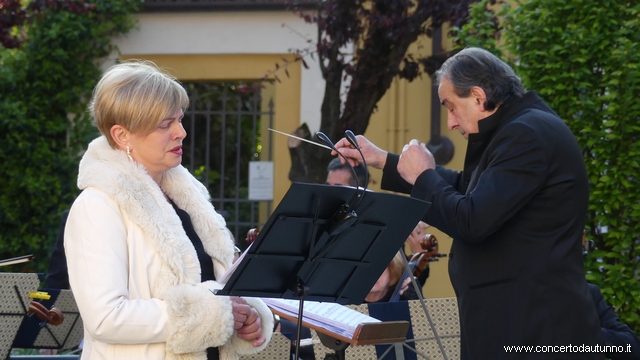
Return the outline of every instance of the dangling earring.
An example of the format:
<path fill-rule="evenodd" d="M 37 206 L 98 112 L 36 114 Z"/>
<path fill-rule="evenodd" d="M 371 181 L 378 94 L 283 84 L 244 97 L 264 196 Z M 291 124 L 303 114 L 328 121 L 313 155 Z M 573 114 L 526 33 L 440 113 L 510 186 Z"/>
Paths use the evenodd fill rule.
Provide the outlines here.
<path fill-rule="evenodd" d="M 129 146 L 127 146 L 126 151 L 127 156 L 132 162 L 133 160 L 133 159 L 131 155 L 130 156 L 131 150 Z"/>

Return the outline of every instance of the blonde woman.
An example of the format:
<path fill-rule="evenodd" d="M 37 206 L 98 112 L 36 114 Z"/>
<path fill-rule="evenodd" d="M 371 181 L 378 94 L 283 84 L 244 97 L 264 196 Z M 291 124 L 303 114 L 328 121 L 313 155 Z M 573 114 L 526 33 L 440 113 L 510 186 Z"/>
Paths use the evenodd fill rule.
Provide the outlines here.
<path fill-rule="evenodd" d="M 207 189 L 182 166 L 182 143 L 186 134 L 181 122 L 189 102 L 186 91 L 175 79 L 148 62 L 127 62 L 110 67 L 96 86 L 90 106 L 97 127 L 102 135 L 91 142 L 80 163 L 78 185 L 83 190 L 71 208 L 65 230 L 65 241 L 70 283 L 83 320 L 85 338 L 82 359 L 236 359 L 238 354 L 255 353 L 265 347 L 272 334 L 272 314 L 260 299 L 216 296 L 212 291 L 223 286 L 215 281 L 232 263 L 234 248 L 223 219 L 212 206 Z"/>

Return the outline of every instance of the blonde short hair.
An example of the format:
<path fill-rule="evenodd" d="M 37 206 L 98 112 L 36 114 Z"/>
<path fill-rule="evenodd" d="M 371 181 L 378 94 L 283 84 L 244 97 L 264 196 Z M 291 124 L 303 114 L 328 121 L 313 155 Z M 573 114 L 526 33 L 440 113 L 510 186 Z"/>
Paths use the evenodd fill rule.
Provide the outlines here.
<path fill-rule="evenodd" d="M 392 286 L 398 284 L 406 268 L 404 262 L 402 258 L 404 255 L 402 251 L 398 251 L 388 266 L 389 274 L 390 278 L 389 285 Z"/>
<path fill-rule="evenodd" d="M 129 61 L 112 66 L 105 72 L 93 91 L 93 96 L 89 106 L 89 110 L 94 119 L 96 127 L 108 140 L 111 147 L 116 148 L 116 144 L 110 133 L 111 128 L 115 125 L 120 125 L 133 133 L 145 135 L 153 131 L 163 119 L 181 109 L 185 111 L 189 104 L 189 99 L 186 91 L 176 78 L 161 70 L 152 61 Z"/>

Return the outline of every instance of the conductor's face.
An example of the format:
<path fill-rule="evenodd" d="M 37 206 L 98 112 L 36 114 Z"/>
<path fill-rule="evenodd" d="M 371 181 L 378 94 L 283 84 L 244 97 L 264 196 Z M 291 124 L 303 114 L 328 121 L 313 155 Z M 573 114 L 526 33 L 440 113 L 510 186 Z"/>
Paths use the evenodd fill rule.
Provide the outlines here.
<path fill-rule="evenodd" d="M 447 109 L 448 117 L 448 128 L 451 130 L 458 130 L 467 139 L 469 134 L 478 133 L 478 122 L 489 115 L 484 108 L 484 100 L 485 102 L 484 92 L 480 87 L 473 87 L 468 97 L 460 97 L 455 93 L 453 84 L 445 77 L 441 81 L 438 90 L 439 97 L 442 105 Z"/>

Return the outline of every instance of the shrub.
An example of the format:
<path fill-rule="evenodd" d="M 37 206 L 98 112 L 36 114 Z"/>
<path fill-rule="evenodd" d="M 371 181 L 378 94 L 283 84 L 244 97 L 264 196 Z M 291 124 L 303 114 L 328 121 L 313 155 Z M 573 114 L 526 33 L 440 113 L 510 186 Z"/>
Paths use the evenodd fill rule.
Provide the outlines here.
<path fill-rule="evenodd" d="M 0 194 L 0 259 L 26 254 L 34 254 L 36 260 L 23 266 L 9 266 L 5 271 L 45 271 L 54 240 L 57 234 L 62 211 L 69 207 L 77 194 L 76 182 L 78 161 L 83 148 L 96 133 L 86 112 L 86 106 L 101 72 L 97 62 L 112 52 L 111 38 L 132 28 L 133 24 L 131 13 L 140 7 L 140 1 L 117 0 L 76 6 L 66 6 L 61 2 L 49 2 L 51 6 L 31 15 L 33 19 L 21 29 L 26 35 L 26 42 L 20 47 L 13 49 L 0 48 L 0 142 L 0 159 L 3 183 Z"/>

